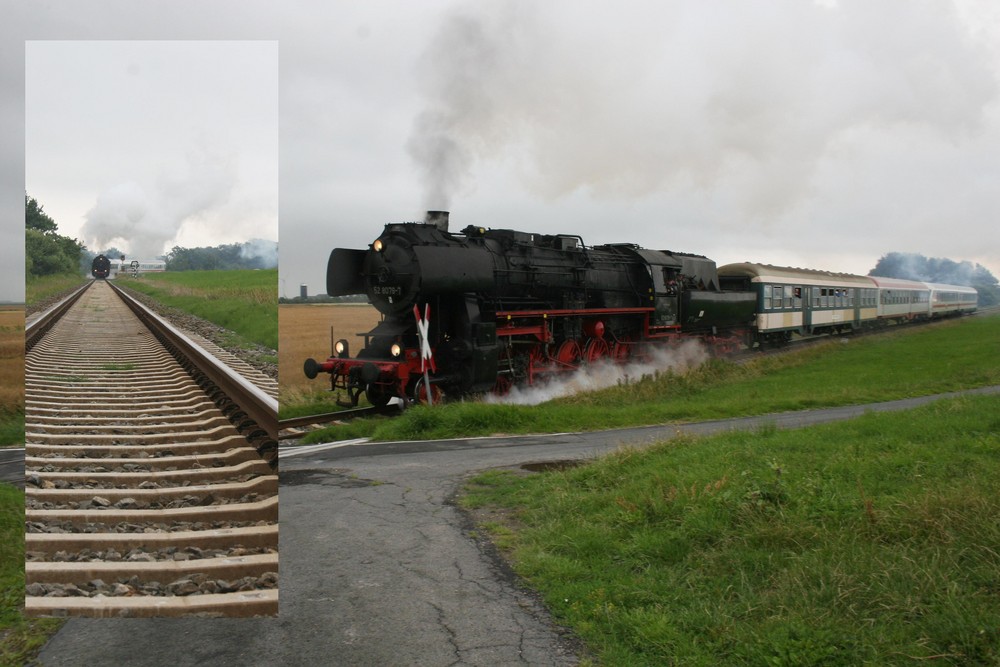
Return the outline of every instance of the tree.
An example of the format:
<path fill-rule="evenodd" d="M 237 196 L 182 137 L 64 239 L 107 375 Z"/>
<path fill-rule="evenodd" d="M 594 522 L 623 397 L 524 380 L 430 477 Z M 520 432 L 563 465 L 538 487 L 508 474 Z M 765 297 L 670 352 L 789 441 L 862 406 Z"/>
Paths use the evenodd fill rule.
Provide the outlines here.
<path fill-rule="evenodd" d="M 53 219 L 45 213 L 42 206 L 33 198 L 29 197 L 26 192 L 25 197 L 26 225 L 26 229 L 33 229 L 41 232 L 54 234 L 57 230 L 57 225 Z"/>
<path fill-rule="evenodd" d="M 176 246 L 166 255 L 166 270 L 171 271 L 253 269 L 273 268 L 277 261 L 277 242 L 256 239 L 249 242 L 222 245 L 210 247 L 185 248 Z"/>
<path fill-rule="evenodd" d="M 998 280 L 990 271 L 983 266 L 966 261 L 958 262 L 945 258 L 931 258 L 915 253 L 890 252 L 880 258 L 868 275 L 938 283 L 973 286 L 998 286 Z"/>
<path fill-rule="evenodd" d="M 25 238 L 26 275 L 35 277 L 47 275 L 79 272 L 80 259 L 84 246 L 74 239 L 57 234 L 57 225 L 51 217 L 44 213 L 43 208 L 37 201 L 25 195 L 25 219 L 26 223 Z"/>

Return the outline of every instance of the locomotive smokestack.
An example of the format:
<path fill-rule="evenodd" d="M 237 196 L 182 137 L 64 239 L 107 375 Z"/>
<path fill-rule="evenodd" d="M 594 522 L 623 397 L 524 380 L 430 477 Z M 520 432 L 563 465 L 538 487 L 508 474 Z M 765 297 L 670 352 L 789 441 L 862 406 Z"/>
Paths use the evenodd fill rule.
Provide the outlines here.
<path fill-rule="evenodd" d="M 425 218 L 425 223 L 435 225 L 441 232 L 447 232 L 449 223 L 449 211 L 427 211 Z"/>

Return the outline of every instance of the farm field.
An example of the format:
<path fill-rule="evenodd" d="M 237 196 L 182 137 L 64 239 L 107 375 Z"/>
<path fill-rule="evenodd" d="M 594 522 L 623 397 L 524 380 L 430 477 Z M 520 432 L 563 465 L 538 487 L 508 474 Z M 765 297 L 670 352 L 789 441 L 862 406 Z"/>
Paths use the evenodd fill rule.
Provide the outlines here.
<path fill-rule="evenodd" d="M 24 377 L 24 343 L 25 311 L 23 306 L 0 306 L 0 446 L 14 445 L 23 443 Z"/>
<path fill-rule="evenodd" d="M 332 341 L 343 338 L 348 340 L 352 356 L 363 347 L 364 339 L 356 334 L 370 331 L 380 320 L 380 313 L 368 304 L 280 304 L 278 310 L 280 339 L 279 350 L 279 379 L 281 388 L 280 403 L 283 417 L 287 417 L 290 409 L 295 406 L 315 405 L 316 411 L 323 410 L 322 403 L 330 403 L 326 410 L 333 410 L 335 398 L 329 391 L 329 376 L 321 376 L 314 380 L 307 379 L 302 370 L 304 359 L 311 357 L 320 362 L 329 356 L 332 346 Z"/>

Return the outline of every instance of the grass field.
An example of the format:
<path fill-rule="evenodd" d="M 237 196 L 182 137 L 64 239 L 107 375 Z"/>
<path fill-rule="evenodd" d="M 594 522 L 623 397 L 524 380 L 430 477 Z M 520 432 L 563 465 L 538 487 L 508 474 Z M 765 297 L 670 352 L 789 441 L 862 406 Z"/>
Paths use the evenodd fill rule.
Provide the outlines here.
<path fill-rule="evenodd" d="M 247 341 L 274 349 L 278 347 L 277 283 L 277 269 L 266 270 L 198 271 L 154 273 L 145 274 L 138 279 L 119 277 L 120 284 L 144 293 L 161 303 L 201 317 L 235 333 Z"/>
<path fill-rule="evenodd" d="M 336 396 L 329 391 L 330 383 L 328 374 L 312 380 L 307 379 L 302 370 L 304 360 L 311 357 L 319 361 L 325 360 L 331 353 L 332 341 L 343 338 L 349 341 L 352 356 L 363 347 L 364 338 L 355 334 L 369 331 L 379 322 L 380 314 L 372 307 L 365 304 L 319 304 L 289 305 L 283 304 L 278 307 L 280 330 L 279 365 L 281 417 L 286 418 L 302 414 L 310 414 L 338 409 L 335 404 Z"/>
<path fill-rule="evenodd" d="M 1000 665 L 1000 396 L 948 399 L 908 413 L 870 414 L 850 422 L 791 431 L 769 428 L 702 439 L 678 439 L 641 451 L 627 449 L 575 468 L 530 475 L 493 470 L 471 481 L 461 504 L 477 513 L 480 529 L 488 531 L 532 587 L 540 591 L 557 620 L 576 631 L 603 665 Z"/>
<path fill-rule="evenodd" d="M 870 414 L 850 422 L 794 431 L 767 428 L 704 439 L 681 439 L 544 474 L 492 470 L 472 480 L 461 501 L 558 618 L 583 638 L 601 665 L 827 665 L 1000 665 L 1000 495 L 1000 396 L 951 399 L 905 414 Z M 311 442 L 365 436 L 388 440 L 599 429 L 640 424 L 692 421 L 878 401 L 1000 384 L 1000 316 L 962 319 L 862 338 L 832 340 L 812 348 L 738 364 L 717 358 L 689 371 L 667 371 L 626 379 L 607 389 L 565 397 L 534 406 L 463 403 L 409 409 L 399 418 L 361 421 L 312 434 Z"/>
<path fill-rule="evenodd" d="M 43 300 L 82 285 L 88 278 L 79 274 L 73 273 L 39 277 L 28 277 L 25 286 L 25 302 L 29 306 Z"/>
<path fill-rule="evenodd" d="M 527 433 L 594 430 L 649 424 L 694 421 L 871 402 L 931 394 L 1000 383 L 1000 316 L 961 319 L 862 338 L 836 339 L 804 350 L 738 364 L 717 358 L 687 372 L 666 371 L 622 381 L 610 388 L 552 400 L 537 406 L 491 405 L 469 402 L 408 409 L 400 418 L 363 420 L 313 432 L 304 441 L 313 442 L 366 437 L 382 440 L 428 439 L 511 433 Z"/>

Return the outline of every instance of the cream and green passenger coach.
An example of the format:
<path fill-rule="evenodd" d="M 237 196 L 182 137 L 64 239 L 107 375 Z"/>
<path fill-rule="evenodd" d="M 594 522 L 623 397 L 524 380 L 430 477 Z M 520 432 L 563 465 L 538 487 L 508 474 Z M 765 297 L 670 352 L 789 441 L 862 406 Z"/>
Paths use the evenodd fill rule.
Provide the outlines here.
<path fill-rule="evenodd" d="M 870 278 L 840 273 L 748 263 L 719 266 L 718 274 L 724 289 L 752 289 L 757 295 L 756 327 L 760 343 L 781 343 L 791 339 L 792 334 L 809 335 L 852 330 L 877 319 L 877 289 Z"/>
<path fill-rule="evenodd" d="M 723 289 L 751 289 L 757 294 L 756 324 L 758 344 L 788 342 L 793 334 L 806 335 L 843 332 L 880 324 L 954 315 L 974 311 L 977 305 L 977 291 L 972 287 L 932 284 L 922 282 L 748 263 L 737 263 L 719 267 L 718 276 Z"/>

